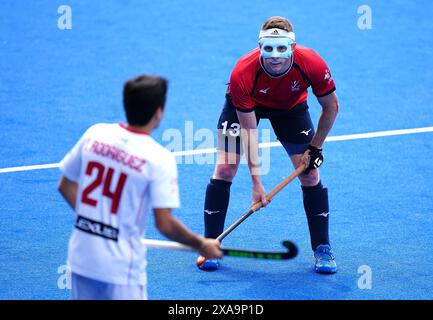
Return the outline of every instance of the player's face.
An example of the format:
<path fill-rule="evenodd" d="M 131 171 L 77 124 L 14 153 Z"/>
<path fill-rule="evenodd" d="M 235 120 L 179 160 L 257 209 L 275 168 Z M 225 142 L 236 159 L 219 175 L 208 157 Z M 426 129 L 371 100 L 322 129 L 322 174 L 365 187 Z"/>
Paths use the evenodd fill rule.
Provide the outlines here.
<path fill-rule="evenodd" d="M 273 43 L 259 43 L 262 52 L 261 56 L 265 56 L 264 52 L 265 53 L 270 53 L 271 56 L 263 57 L 263 63 L 264 67 L 268 73 L 274 74 L 278 75 L 286 72 L 290 67 L 293 56 L 292 54 L 288 55 L 287 53 L 286 57 L 282 57 L 289 49 L 292 53 L 295 49 L 296 44 L 292 42 L 289 48 L 286 43 L 281 41 L 280 39 L 272 39 Z M 268 39 L 267 42 L 271 42 Z M 278 53 L 280 55 L 278 58 Z"/>
<path fill-rule="evenodd" d="M 274 74 L 280 74 L 285 72 L 290 67 L 291 59 L 292 58 L 267 58 L 262 60 L 264 60 L 263 64 L 267 72 Z"/>

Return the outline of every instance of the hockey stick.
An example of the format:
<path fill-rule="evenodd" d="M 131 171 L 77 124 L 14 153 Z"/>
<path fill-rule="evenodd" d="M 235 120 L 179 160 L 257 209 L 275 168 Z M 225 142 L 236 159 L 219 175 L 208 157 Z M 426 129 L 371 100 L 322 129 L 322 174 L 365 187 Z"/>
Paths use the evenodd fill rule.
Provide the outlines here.
<path fill-rule="evenodd" d="M 221 241 L 229 234 L 240 224 L 246 219 L 253 213 L 263 207 L 261 201 L 257 201 L 251 206 L 249 210 L 245 213 L 229 227 L 221 234 L 216 238 Z M 303 164 L 297 168 L 294 172 L 279 184 L 271 191 L 266 195 L 266 199 L 269 201 L 279 192 L 305 170 L 306 166 Z"/>
<path fill-rule="evenodd" d="M 285 260 L 294 258 L 297 254 L 298 251 L 296 245 L 290 241 L 286 240 L 281 243 L 288 250 L 284 251 L 273 251 L 251 250 L 240 249 L 226 248 L 221 249 L 224 255 L 225 256 L 245 258 L 267 259 L 270 260 Z M 177 242 L 148 239 L 142 239 L 142 243 L 148 248 L 165 249 L 177 250 L 186 251 L 197 251 L 191 247 L 186 246 Z"/>

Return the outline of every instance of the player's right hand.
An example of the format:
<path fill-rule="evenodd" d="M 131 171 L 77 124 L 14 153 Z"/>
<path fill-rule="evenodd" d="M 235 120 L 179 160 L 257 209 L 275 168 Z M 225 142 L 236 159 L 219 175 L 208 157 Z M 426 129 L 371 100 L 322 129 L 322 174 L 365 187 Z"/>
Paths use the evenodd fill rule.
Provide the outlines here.
<path fill-rule="evenodd" d="M 221 250 L 221 245 L 219 241 L 215 239 L 209 238 L 202 238 L 202 243 L 199 251 L 200 255 L 206 258 L 207 259 L 215 259 L 222 258 L 223 254 Z"/>
<path fill-rule="evenodd" d="M 264 207 L 270 202 L 266 199 L 266 195 L 265 190 L 261 182 L 259 181 L 253 183 L 252 198 L 253 205 L 258 202 L 261 202 L 262 206 L 263 207 Z"/>

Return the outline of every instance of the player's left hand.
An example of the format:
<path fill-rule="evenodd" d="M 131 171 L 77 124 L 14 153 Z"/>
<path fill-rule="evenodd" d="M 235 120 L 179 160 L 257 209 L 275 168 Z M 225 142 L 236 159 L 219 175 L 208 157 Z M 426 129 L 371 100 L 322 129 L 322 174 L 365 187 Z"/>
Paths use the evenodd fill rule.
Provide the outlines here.
<path fill-rule="evenodd" d="M 322 153 L 323 149 L 315 147 L 316 146 L 309 145 L 303 156 L 302 161 L 307 167 L 304 172 L 305 174 L 309 174 L 311 170 L 319 168 L 322 164 L 324 160 Z"/>

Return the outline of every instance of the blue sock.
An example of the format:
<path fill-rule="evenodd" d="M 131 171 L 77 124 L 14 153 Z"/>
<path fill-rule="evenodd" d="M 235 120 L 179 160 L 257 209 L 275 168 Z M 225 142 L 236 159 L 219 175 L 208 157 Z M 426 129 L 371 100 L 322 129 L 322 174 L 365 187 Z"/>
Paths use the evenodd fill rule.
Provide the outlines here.
<path fill-rule="evenodd" d="M 316 186 L 310 187 L 302 186 L 304 207 L 306 213 L 310 235 L 312 249 L 315 251 L 318 245 L 325 244 L 329 244 L 329 234 L 328 230 L 329 220 L 329 212 L 328 189 L 323 187 L 322 183 L 320 181 Z"/>
<path fill-rule="evenodd" d="M 205 236 L 211 238 L 216 238 L 223 232 L 225 220 L 226 215 L 229 203 L 230 191 L 230 187 L 232 183 L 227 181 L 215 179 L 211 179 L 207 186 L 205 199 L 204 210 Z"/>

